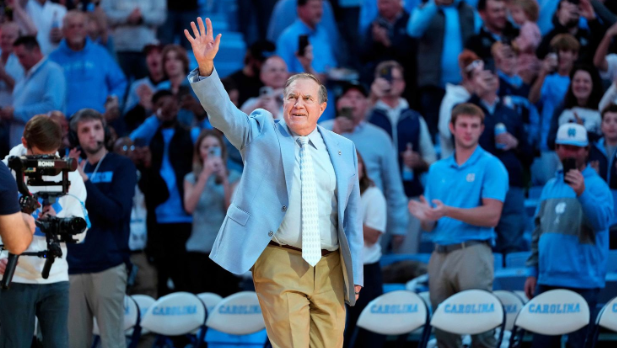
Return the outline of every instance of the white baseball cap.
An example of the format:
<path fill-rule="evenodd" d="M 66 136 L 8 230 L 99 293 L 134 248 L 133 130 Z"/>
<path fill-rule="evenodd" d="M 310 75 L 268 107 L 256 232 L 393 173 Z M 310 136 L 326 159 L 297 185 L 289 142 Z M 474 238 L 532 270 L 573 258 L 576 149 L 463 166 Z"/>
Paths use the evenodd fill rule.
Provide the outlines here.
<path fill-rule="evenodd" d="M 560 126 L 557 132 L 557 135 L 555 143 L 562 145 L 569 145 L 581 147 L 584 147 L 588 145 L 587 131 L 584 126 L 576 123 L 567 123 Z"/>

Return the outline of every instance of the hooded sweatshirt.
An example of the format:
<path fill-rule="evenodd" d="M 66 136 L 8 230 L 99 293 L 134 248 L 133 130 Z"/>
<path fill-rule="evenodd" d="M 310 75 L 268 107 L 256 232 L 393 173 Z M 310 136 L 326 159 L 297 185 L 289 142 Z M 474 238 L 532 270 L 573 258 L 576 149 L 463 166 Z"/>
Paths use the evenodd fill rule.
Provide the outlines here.
<path fill-rule="evenodd" d="M 70 116 L 82 108 L 92 108 L 100 112 L 105 112 L 105 103 L 108 96 L 117 96 L 119 101 L 123 101 L 127 86 L 127 82 L 123 72 L 104 47 L 92 42 L 89 38 L 86 38 L 85 47 L 79 51 L 72 50 L 67 44 L 66 39 L 62 40 L 58 48 L 49 55 L 49 59 L 55 62 L 63 68 L 67 86 L 66 114 Z"/>
<path fill-rule="evenodd" d="M 62 257 L 56 259 L 51 268 L 48 279 L 42 279 L 42 272 L 46 259 L 33 256 L 20 256 L 14 275 L 13 282 L 27 284 L 49 284 L 68 280 L 67 248 L 65 243 L 60 243 L 62 253 Z M 87 218 L 87 212 L 83 204 L 86 200 L 87 194 L 82 177 L 77 171 L 69 172 L 69 176 L 70 185 L 68 195 L 62 196 L 52 206 L 56 212 L 56 216 L 60 218 L 65 217 L 78 217 Z M 36 252 L 46 250 L 47 246 L 45 234 L 37 228 L 32 241 L 25 252 Z M 21 156 L 26 155 L 26 149 L 20 144 L 12 149 L 9 154 L 3 161 L 7 165 L 9 156 Z M 29 186 L 29 190 L 33 193 L 41 191 L 58 191 L 60 186 Z M 42 176 L 45 181 L 61 181 L 62 174 L 55 176 Z M 80 234 L 73 236 L 80 243 L 85 239 L 87 229 Z M 36 218 L 40 212 L 38 209 L 32 216 Z M 3 258 L 8 257 L 4 253 Z"/>
<path fill-rule="evenodd" d="M 527 262 L 527 274 L 538 278 L 538 284 L 551 286 L 587 289 L 604 288 L 607 269 L 609 245 L 608 230 L 613 213 L 613 199 L 607 185 L 592 167 L 587 166 L 582 172 L 585 183 L 585 191 L 578 197 L 572 188 L 564 182 L 563 171 L 558 171 L 557 175 L 544 186 L 535 215 L 535 226 L 532 238 L 532 253 Z"/>

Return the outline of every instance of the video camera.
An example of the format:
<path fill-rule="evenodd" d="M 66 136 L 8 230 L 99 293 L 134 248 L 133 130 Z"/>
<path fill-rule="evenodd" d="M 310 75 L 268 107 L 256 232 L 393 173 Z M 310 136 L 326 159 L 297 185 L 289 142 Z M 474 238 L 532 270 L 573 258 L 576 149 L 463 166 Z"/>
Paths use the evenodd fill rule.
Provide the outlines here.
<path fill-rule="evenodd" d="M 12 156 L 8 158 L 8 167 L 15 172 L 18 190 L 22 195 L 19 202 L 23 213 L 31 214 L 40 207 L 39 198 L 43 199 L 46 204 L 53 204 L 57 198 L 68 194 L 70 183 L 68 179 L 68 173 L 77 169 L 77 162 L 74 158 L 64 159 L 51 155 L 32 155 L 23 157 Z M 9 254 L 8 262 L 5 273 L 0 285 L 4 289 L 8 288 L 13 277 L 19 256 L 35 256 L 47 259 L 41 275 L 44 279 L 48 278 L 50 269 L 56 258 L 62 256 L 62 251 L 59 242 L 75 243 L 73 236 L 82 233 L 88 225 L 82 217 L 59 218 L 54 216 L 49 216 L 43 219 L 35 220 L 36 226 L 45 234 L 47 243 L 47 250 L 36 252 L 26 252 L 19 255 Z M 27 186 L 46 186 L 59 187 L 59 190 L 41 191 L 31 194 Z M 42 176 L 56 176 L 62 173 L 62 180 L 57 182 L 44 180 Z"/>

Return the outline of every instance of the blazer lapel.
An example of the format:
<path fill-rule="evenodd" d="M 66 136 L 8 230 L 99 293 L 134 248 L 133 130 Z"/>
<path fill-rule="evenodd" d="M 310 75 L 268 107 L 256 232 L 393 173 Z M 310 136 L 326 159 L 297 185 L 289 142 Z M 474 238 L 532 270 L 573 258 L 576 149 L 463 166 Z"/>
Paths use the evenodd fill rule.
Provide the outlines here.
<path fill-rule="evenodd" d="M 293 175 L 295 160 L 295 146 L 293 137 L 288 130 L 285 121 L 281 120 L 276 123 L 278 131 L 278 135 L 281 152 L 281 158 L 283 165 L 286 186 L 288 198 L 290 196 L 292 183 L 293 179 Z"/>

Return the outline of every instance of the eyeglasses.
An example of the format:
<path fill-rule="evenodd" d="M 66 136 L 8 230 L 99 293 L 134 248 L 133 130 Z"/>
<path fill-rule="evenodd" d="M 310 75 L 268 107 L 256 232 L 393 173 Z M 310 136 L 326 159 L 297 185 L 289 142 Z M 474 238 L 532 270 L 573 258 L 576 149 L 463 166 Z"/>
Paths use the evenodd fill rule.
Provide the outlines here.
<path fill-rule="evenodd" d="M 133 145 L 130 146 L 124 145 L 122 148 L 123 151 L 133 151 L 135 150 L 135 146 Z"/>

